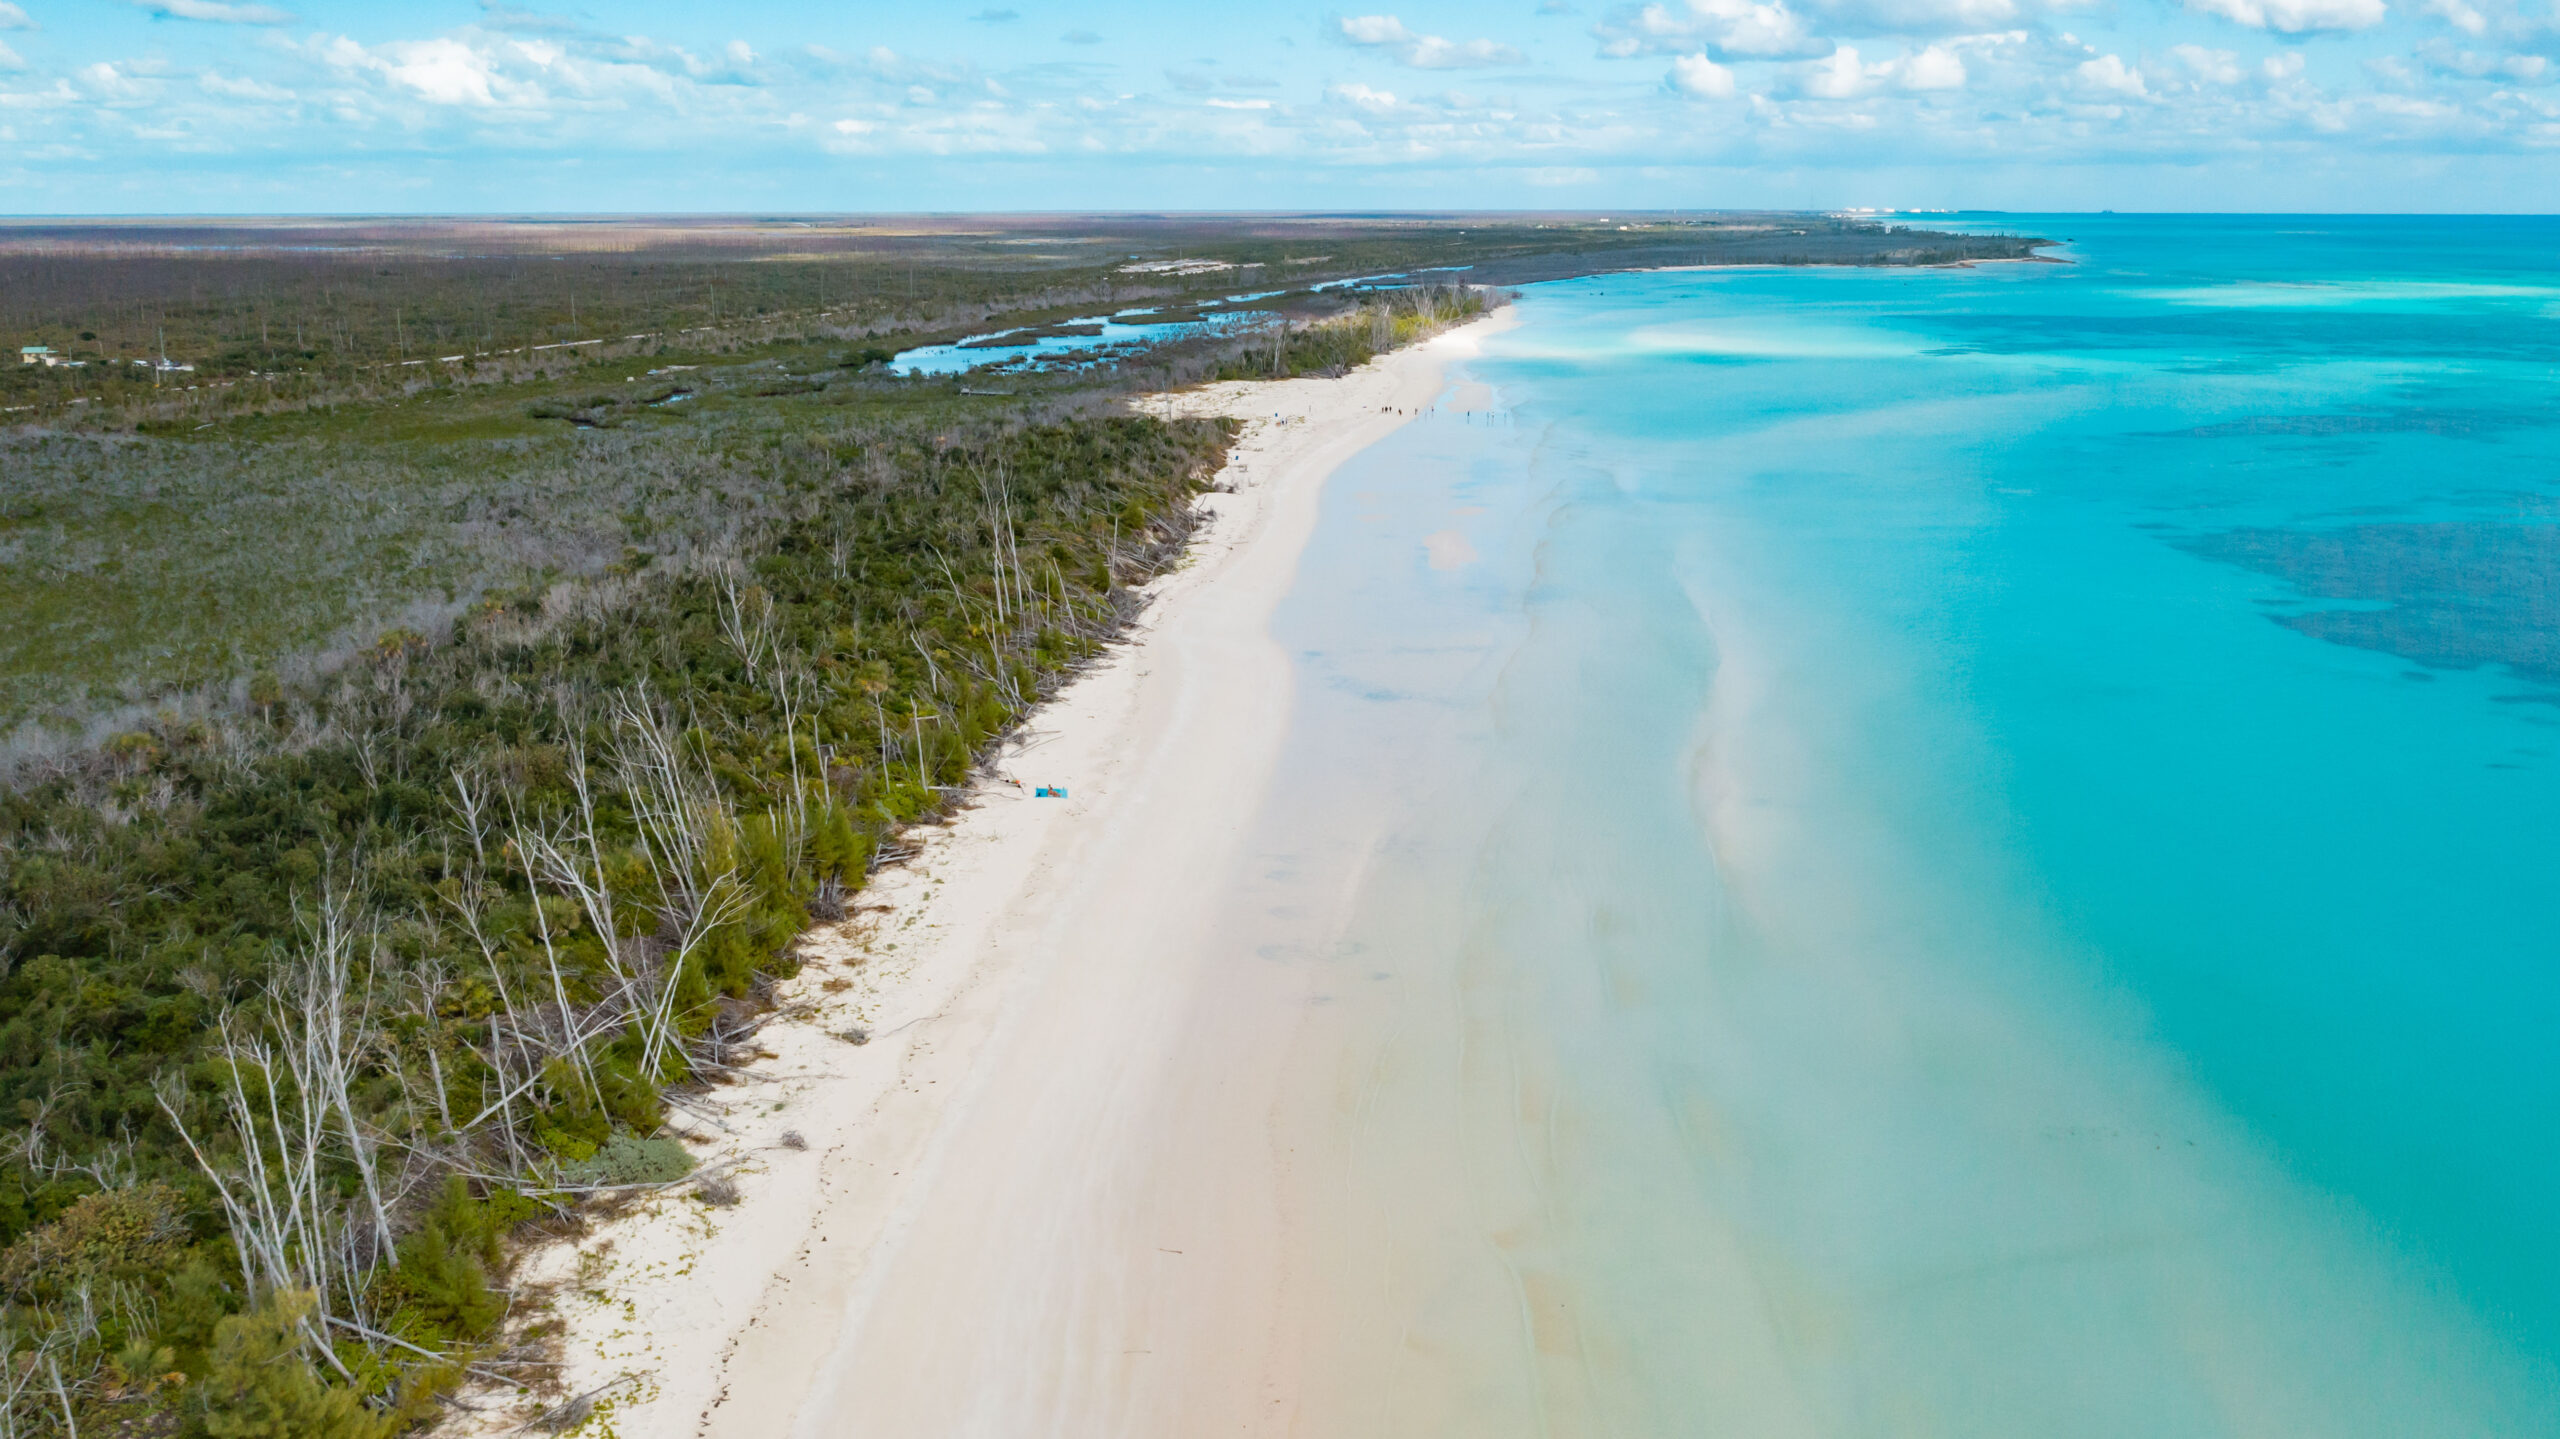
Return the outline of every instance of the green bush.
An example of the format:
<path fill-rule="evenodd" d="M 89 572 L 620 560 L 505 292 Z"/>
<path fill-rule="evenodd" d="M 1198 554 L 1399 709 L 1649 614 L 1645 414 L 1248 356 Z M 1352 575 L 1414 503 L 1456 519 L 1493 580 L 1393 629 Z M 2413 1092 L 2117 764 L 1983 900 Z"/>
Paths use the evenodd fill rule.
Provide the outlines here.
<path fill-rule="evenodd" d="M 563 1168 L 562 1181 L 573 1186 L 611 1186 L 668 1183 L 681 1179 L 692 1171 L 696 1163 L 679 1141 L 669 1137 L 644 1138 L 628 1133 L 617 1133 L 602 1144 L 590 1159 Z"/>
<path fill-rule="evenodd" d="M 413 1232 L 401 1241 L 390 1284 L 416 1313 L 446 1336 L 474 1339 L 487 1335 L 505 1314 L 505 1298 L 490 1287 L 489 1274 L 500 1264 L 502 1226 L 490 1208 L 473 1197 L 465 1181 L 458 1176 L 450 1178 L 442 1196 Z"/>
<path fill-rule="evenodd" d="M 181 1197 L 168 1183 L 155 1182 L 131 1188 L 94 1192 L 75 1201 L 61 1217 L 21 1237 L 0 1256 L 0 1290 L 22 1297 L 51 1296 L 79 1283 L 159 1274 L 172 1267 L 191 1242 Z"/>
<path fill-rule="evenodd" d="M 256 1310 L 221 1320 L 203 1381 L 193 1387 L 196 1431 L 207 1439 L 384 1439 L 391 1431 L 391 1420 L 368 1411 L 354 1392 L 325 1383 L 305 1354 L 304 1326 L 315 1308 L 310 1294 L 285 1294 Z"/>

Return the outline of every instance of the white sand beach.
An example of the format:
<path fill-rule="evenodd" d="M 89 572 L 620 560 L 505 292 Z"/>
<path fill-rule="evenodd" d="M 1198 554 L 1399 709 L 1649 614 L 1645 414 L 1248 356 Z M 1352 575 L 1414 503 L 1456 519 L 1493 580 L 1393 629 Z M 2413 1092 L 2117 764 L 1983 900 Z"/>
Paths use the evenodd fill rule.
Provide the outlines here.
<path fill-rule="evenodd" d="M 1232 414 L 1246 420 L 1187 564 L 1157 583 L 1137 635 L 1039 712 L 1002 761 L 1004 775 L 905 865 L 877 876 L 853 922 L 814 933 L 785 1001 L 807 1011 L 767 1026 L 756 1080 L 725 1088 L 702 1116 L 678 1116 L 706 1164 L 734 1163 L 741 1201 L 715 1210 L 676 1190 L 529 1261 L 519 1282 L 555 1285 L 567 1390 L 598 1395 L 598 1424 L 624 1439 L 851 1434 L 1182 1436 L 1290 1431 L 1312 1281 L 1293 1271 L 1284 1152 L 1270 1104 L 1290 1035 L 1229 1033 L 1201 1023 L 1193 1002 L 1221 925 L 1215 896 L 1265 792 L 1291 707 L 1292 666 L 1269 632 L 1333 470 L 1442 394 L 1444 368 L 1505 320 L 1498 316 L 1386 357 L 1342 379 L 1222 385 L 1150 402 L 1166 412 Z M 523 1416 L 486 1410 L 492 1433 Z"/>

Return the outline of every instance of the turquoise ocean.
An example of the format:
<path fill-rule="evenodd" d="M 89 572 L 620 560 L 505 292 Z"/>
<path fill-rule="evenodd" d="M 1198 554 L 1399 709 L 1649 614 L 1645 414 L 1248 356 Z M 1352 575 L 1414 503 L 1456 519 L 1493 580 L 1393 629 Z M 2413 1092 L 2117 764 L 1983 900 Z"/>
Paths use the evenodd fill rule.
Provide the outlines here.
<path fill-rule="evenodd" d="M 1253 955 L 1307 972 L 1335 1108 L 1308 1231 L 1346 1293 L 1338 1341 L 1316 1340 L 1339 1434 L 2176 1436 L 2560 1435 L 2560 221 L 2006 216 L 1972 222 L 2052 237 L 2064 262 L 1925 271 L 1731 270 L 1617 275 L 1532 287 L 1432 412 L 1339 471 L 1277 633 L 1298 664 L 1291 746 L 1255 842 Z M 1341 880 L 1340 906 L 1304 904 L 1317 876 Z"/>

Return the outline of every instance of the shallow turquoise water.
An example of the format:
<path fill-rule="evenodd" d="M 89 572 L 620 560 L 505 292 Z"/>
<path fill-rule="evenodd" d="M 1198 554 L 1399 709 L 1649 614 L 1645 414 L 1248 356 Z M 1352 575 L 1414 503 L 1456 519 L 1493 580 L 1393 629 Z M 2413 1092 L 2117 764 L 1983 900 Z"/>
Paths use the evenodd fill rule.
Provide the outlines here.
<path fill-rule="evenodd" d="M 2560 222 L 2025 217 L 2076 263 L 1925 272 L 1751 271 L 1614 276 L 1534 288 L 1446 405 L 1340 473 L 1280 635 L 1302 658 L 1295 745 L 1266 847 L 1284 863 L 1311 862 L 1340 814 L 1380 815 L 1353 917 L 1307 943 L 1422 1056 L 1433 1024 L 1447 1030 L 1445 1084 L 1420 1071 L 1360 1095 L 1349 1172 L 1461 1172 L 1393 1244 L 1495 1253 L 1565 1317 L 1508 1341 L 1417 1305 L 1410 1332 L 1481 1350 L 1465 1402 L 1403 1432 L 1969 1434 L 2560 1434 L 2560 760 Z"/>

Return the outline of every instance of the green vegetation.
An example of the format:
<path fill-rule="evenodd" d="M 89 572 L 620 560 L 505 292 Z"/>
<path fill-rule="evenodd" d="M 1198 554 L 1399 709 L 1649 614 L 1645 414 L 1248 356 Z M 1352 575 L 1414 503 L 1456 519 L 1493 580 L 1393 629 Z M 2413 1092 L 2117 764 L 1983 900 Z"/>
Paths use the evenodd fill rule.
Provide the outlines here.
<path fill-rule="evenodd" d="M 820 445 L 841 430 L 983 426 L 1015 411 L 1015 402 L 960 396 L 952 383 L 906 381 L 836 364 L 844 347 L 806 342 L 771 345 L 737 360 L 687 355 L 681 375 L 652 377 L 637 364 L 593 363 L 559 379 L 506 387 L 431 389 L 398 401 L 242 416 L 172 435 L 0 431 L 0 607 L 18 620 L 0 631 L 0 768 L 9 758 L 95 745 L 167 714 L 225 711 L 349 661 L 389 632 L 435 633 L 488 596 L 598 582 L 732 548 L 802 497 L 809 474 L 775 474 L 758 452 L 786 433 Z M 1108 375 L 1022 386 L 1024 399 L 1090 407 Z"/>

